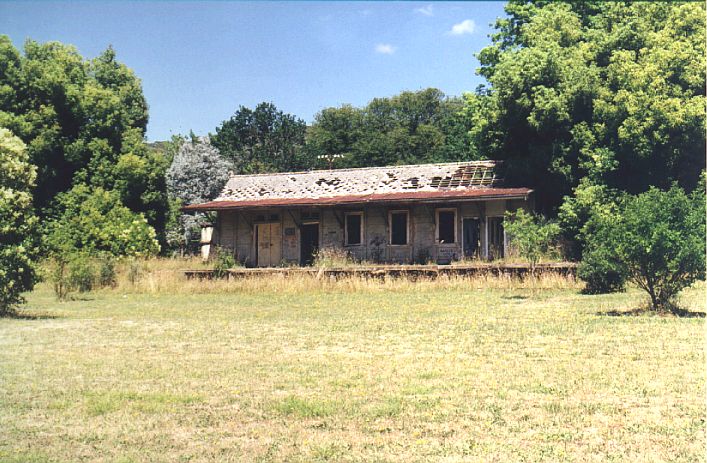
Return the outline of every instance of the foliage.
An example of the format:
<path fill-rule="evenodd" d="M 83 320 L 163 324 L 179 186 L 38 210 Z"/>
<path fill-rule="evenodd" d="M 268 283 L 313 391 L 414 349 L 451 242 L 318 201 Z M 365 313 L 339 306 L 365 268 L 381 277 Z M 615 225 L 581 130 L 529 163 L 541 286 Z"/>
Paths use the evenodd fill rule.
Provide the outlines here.
<path fill-rule="evenodd" d="M 262 102 L 253 110 L 241 105 L 233 116 L 216 128 L 216 134 L 212 136 L 211 141 L 221 154 L 232 161 L 236 173 L 256 173 L 301 170 L 311 166 L 304 150 L 306 124 L 303 120 L 279 110 L 271 103 Z"/>
<path fill-rule="evenodd" d="M 0 314 L 5 313 L 23 301 L 21 293 L 32 289 L 37 278 L 34 262 L 37 256 L 38 246 L 36 238 L 37 220 L 33 213 L 31 192 L 36 176 L 36 169 L 29 163 L 25 144 L 8 130 L 0 126 Z"/>
<path fill-rule="evenodd" d="M 231 250 L 224 248 L 219 247 L 215 249 L 215 257 L 213 265 L 214 272 L 216 277 L 220 278 L 226 276 L 228 270 L 233 268 L 237 266 L 237 262 Z"/>
<path fill-rule="evenodd" d="M 518 209 L 515 213 L 507 212 L 504 223 L 505 230 L 510 236 L 512 245 L 522 257 L 528 260 L 530 264 L 532 273 L 534 273 L 535 267 L 541 258 L 548 255 L 556 250 L 556 241 L 560 233 L 560 227 L 556 222 L 547 221 L 544 217 L 529 213 L 522 209 Z"/>
<path fill-rule="evenodd" d="M 584 176 L 589 183 L 636 194 L 645 191 L 652 185 L 665 189 L 675 181 L 688 191 L 695 187 L 699 173 L 705 167 L 705 5 L 700 3 L 654 2 L 576 2 L 512 1 L 505 7 L 509 17 L 497 21 L 492 45 L 483 49 L 478 55 L 481 65 L 479 73 L 488 79 L 489 86 L 468 97 L 467 113 L 472 122 L 471 136 L 481 153 L 489 158 L 509 160 L 507 181 L 535 188 L 540 205 L 547 211 L 555 210 L 565 195 L 570 195 Z"/>
<path fill-rule="evenodd" d="M 181 204 L 192 204 L 206 202 L 214 199 L 218 196 L 228 179 L 232 166 L 210 142 L 208 138 L 201 138 L 193 137 L 188 141 L 183 141 L 166 174 L 166 180 L 171 200 L 170 204 L 169 225 L 167 231 L 170 243 L 175 247 L 183 249 L 196 237 L 200 235 L 200 223 L 206 220 L 204 214 L 180 214 L 179 209 Z"/>
<path fill-rule="evenodd" d="M 315 120 L 307 135 L 307 149 L 312 159 L 317 159 L 320 166 L 327 167 L 327 159 L 331 158 L 338 167 L 360 167 L 467 160 L 477 158 L 471 147 L 467 133 L 469 129 L 467 117 L 463 112 L 463 102 L 459 99 L 446 97 L 440 90 L 429 88 L 416 92 L 404 92 L 390 98 L 376 98 L 363 108 L 357 108 L 347 105 L 336 108 L 326 108 L 315 116 Z M 341 156 L 338 160 L 332 156 Z"/>
<path fill-rule="evenodd" d="M 582 267 L 605 262 L 649 294 L 652 309 L 662 311 L 674 309 L 675 298 L 680 290 L 705 277 L 705 198 L 703 189 L 696 190 L 690 197 L 677 185 L 665 192 L 654 187 L 636 197 L 628 196 L 622 200 L 618 214 L 594 216 L 596 223 L 588 242 L 588 251 Z"/>
<path fill-rule="evenodd" d="M 15 49 L 7 35 L 0 38 L 0 125 L 8 127 L 27 144 L 30 160 L 38 169 L 38 181 L 34 195 L 34 203 L 43 219 L 57 195 L 81 184 L 119 192 L 122 203 L 134 212 L 142 213 L 161 235 L 164 225 L 167 203 L 164 173 L 168 165 L 163 153 L 145 148 L 144 136 L 148 118 L 146 103 L 139 80 L 129 68 L 117 61 L 114 50 L 110 48 L 93 60 L 84 60 L 74 47 L 54 42 L 42 44 L 29 40 L 25 43 L 24 54 Z"/>
<path fill-rule="evenodd" d="M 104 190 L 100 187 L 92 189 L 83 185 L 78 185 L 71 190 L 58 196 L 58 204 L 59 214 L 47 224 L 45 239 L 48 248 L 53 255 L 60 259 L 65 259 L 77 252 L 95 256 L 103 255 L 112 256 L 144 256 L 157 254 L 160 248 L 154 230 L 141 214 L 136 214 L 123 205 L 117 192 Z"/>

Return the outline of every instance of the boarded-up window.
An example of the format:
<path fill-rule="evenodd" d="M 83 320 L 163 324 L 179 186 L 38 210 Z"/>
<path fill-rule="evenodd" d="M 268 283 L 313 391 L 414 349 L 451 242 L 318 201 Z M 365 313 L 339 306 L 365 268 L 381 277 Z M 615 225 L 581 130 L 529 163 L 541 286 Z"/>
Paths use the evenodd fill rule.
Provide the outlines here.
<path fill-rule="evenodd" d="M 488 239 L 489 259 L 498 259 L 504 257 L 504 236 L 503 217 L 488 217 Z"/>
<path fill-rule="evenodd" d="M 408 245 L 408 211 L 394 211 L 390 213 L 390 245 Z"/>
<path fill-rule="evenodd" d="M 362 241 L 362 213 L 359 212 L 355 213 L 347 213 L 345 216 L 345 245 L 360 245 Z"/>
<path fill-rule="evenodd" d="M 455 226 L 456 228 L 456 211 L 452 210 L 437 210 L 437 239 L 440 244 L 454 244 L 456 240 Z"/>

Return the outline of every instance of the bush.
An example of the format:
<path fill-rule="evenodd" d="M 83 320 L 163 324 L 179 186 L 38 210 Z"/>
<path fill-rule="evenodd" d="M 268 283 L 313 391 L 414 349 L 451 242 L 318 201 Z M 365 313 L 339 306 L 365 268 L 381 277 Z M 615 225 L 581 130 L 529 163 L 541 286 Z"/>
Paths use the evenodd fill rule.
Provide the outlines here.
<path fill-rule="evenodd" d="M 104 258 L 99 261 L 98 280 L 100 287 L 113 287 L 117 285 L 117 277 L 114 259 L 110 258 Z"/>
<path fill-rule="evenodd" d="M 142 215 L 134 213 L 122 204 L 117 192 L 107 191 L 101 188 L 89 188 L 84 185 L 78 185 L 68 192 L 62 193 L 59 197 L 57 206 L 62 212 L 48 223 L 45 243 L 54 255 L 69 256 L 77 252 L 95 256 L 149 256 L 159 252 L 159 247 L 154 230 Z"/>
<path fill-rule="evenodd" d="M 216 248 L 216 256 L 214 262 L 214 267 L 213 267 L 215 276 L 220 278 L 226 276 L 228 270 L 235 267 L 237 264 L 236 260 L 232 253 L 229 249 L 218 247 L 220 248 Z"/>
<path fill-rule="evenodd" d="M 529 213 L 521 208 L 514 213 L 507 212 L 504 223 L 506 232 L 510 235 L 510 240 L 512 245 L 517 251 L 519 255 L 529 261 L 531 268 L 531 273 L 534 273 L 536 265 L 542 257 L 551 255 L 556 249 L 555 243 L 560 232 L 559 225 L 553 222 L 550 222 L 541 216 Z"/>
<path fill-rule="evenodd" d="M 615 272 L 622 275 L 649 294 L 651 309 L 658 311 L 676 310 L 675 300 L 680 290 L 705 277 L 705 198 L 703 190 L 699 190 L 689 197 L 680 187 L 674 186 L 666 192 L 655 188 L 635 197 L 628 196 L 621 201 L 617 214 L 598 215 L 593 218 L 592 231 L 588 236 L 587 247 L 579 276 L 590 284 L 602 283 L 605 289 L 615 287 Z"/>
<path fill-rule="evenodd" d="M 81 292 L 89 292 L 96 286 L 97 278 L 96 266 L 91 259 L 84 255 L 77 255 L 68 263 L 68 286 L 70 290 Z"/>
<path fill-rule="evenodd" d="M 610 254 L 596 249 L 595 251 L 586 253 L 578 268 L 577 273 L 578 277 L 586 283 L 586 285 L 582 292 L 586 294 L 597 294 L 610 293 L 624 291 L 627 277 L 624 268 L 616 263 L 613 259 Z"/>

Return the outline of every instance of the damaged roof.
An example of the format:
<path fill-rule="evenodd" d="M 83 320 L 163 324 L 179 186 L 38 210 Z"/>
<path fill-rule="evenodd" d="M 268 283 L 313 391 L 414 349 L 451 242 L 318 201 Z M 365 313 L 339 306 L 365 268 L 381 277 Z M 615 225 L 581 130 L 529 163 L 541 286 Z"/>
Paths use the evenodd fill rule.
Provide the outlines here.
<path fill-rule="evenodd" d="M 502 188 L 503 179 L 499 175 L 500 161 L 475 161 L 467 162 L 395 166 L 248 175 L 234 175 L 230 177 L 219 197 L 208 203 L 185 206 L 183 210 L 218 210 L 251 207 L 306 206 L 407 201 L 415 200 L 428 201 L 439 199 L 468 199 L 525 198 L 532 190 L 525 188 Z"/>

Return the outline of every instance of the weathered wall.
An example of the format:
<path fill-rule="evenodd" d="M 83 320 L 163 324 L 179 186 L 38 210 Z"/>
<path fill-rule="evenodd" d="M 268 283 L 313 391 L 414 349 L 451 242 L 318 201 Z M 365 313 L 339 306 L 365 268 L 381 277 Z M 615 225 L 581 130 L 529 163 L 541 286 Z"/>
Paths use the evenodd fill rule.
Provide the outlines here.
<path fill-rule="evenodd" d="M 505 210 L 514 210 L 520 207 L 527 208 L 529 204 L 524 200 L 494 201 L 430 205 L 417 204 L 404 207 L 377 207 L 371 206 L 343 209 L 323 208 L 319 210 L 320 248 L 343 248 L 358 260 L 363 260 L 396 263 L 416 263 L 437 262 L 444 263 L 462 258 L 462 218 L 479 218 L 481 222 L 481 250 L 486 248 L 485 217 L 503 216 Z M 282 232 L 282 264 L 298 264 L 300 260 L 300 235 L 301 211 L 297 209 L 291 210 L 277 209 L 252 211 L 221 211 L 218 215 L 216 239 L 219 246 L 233 250 L 238 260 L 249 266 L 255 266 L 255 227 L 258 215 L 278 214 Z M 439 208 L 455 208 L 457 212 L 457 241 L 453 244 L 436 244 L 435 210 Z M 388 213 L 392 210 L 409 210 L 409 245 L 389 246 L 389 232 Z M 346 211 L 363 211 L 363 229 L 362 244 L 357 246 L 344 246 L 344 231 L 345 215 Z"/>

